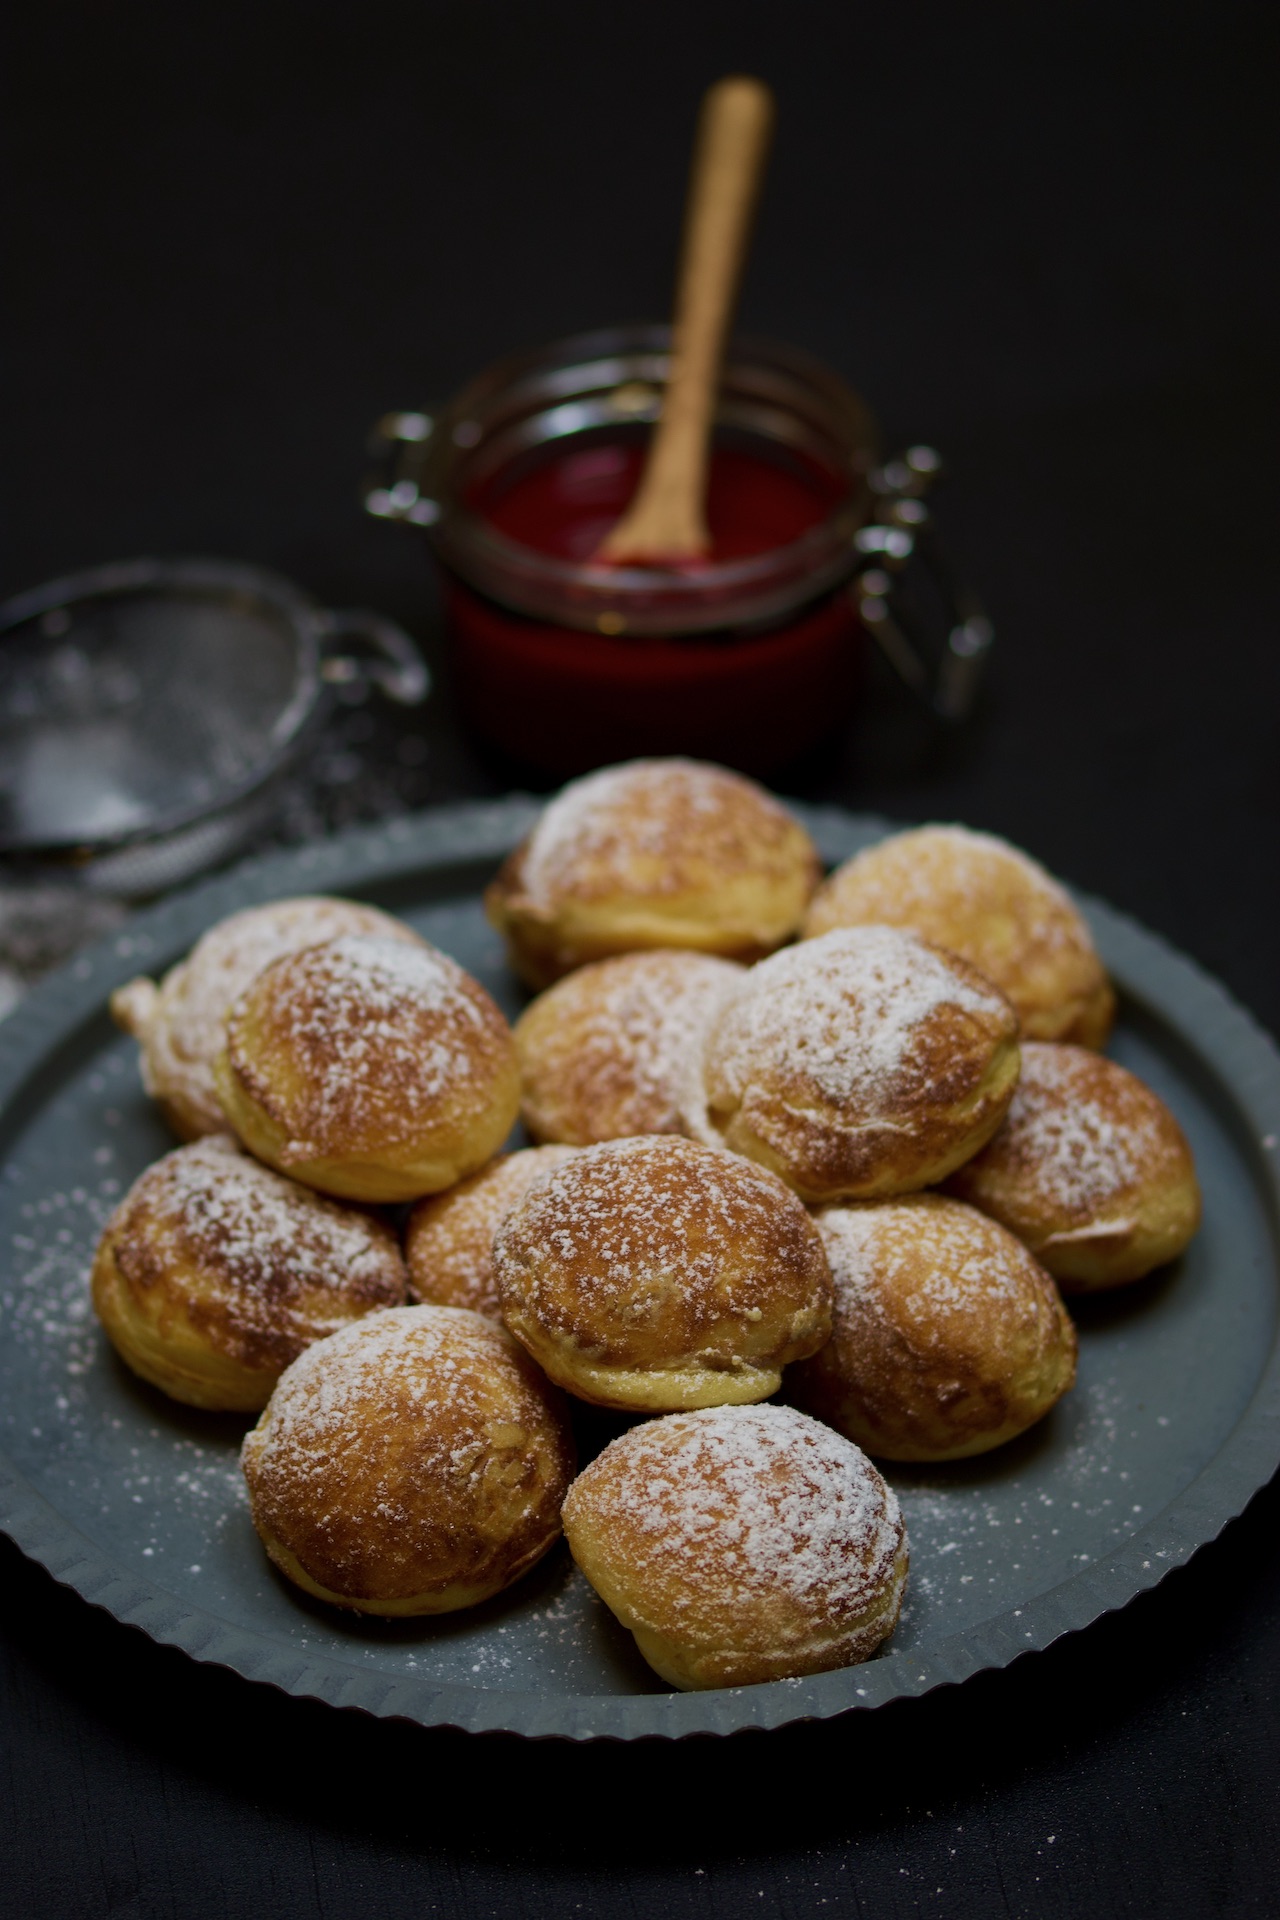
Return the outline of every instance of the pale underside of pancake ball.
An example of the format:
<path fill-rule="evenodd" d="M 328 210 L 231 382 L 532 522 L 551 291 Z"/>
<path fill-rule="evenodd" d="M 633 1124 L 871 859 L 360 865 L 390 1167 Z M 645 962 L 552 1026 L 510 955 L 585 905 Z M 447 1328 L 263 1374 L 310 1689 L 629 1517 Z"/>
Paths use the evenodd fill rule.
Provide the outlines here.
<path fill-rule="evenodd" d="M 1004 1116 L 1016 1084 L 1019 1062 L 1016 1016 L 1002 994 L 966 962 L 901 929 L 872 927 L 835 931 L 783 951 L 749 971 L 712 1024 L 703 1061 L 704 1105 L 690 1113 L 690 1132 L 770 1166 L 808 1202 L 861 1198 L 912 1190 L 937 1182 L 987 1142 Z"/>
<path fill-rule="evenodd" d="M 741 978 L 741 969 L 727 961 L 686 950 L 655 950 L 612 957 L 580 968 L 542 994 L 525 1010 L 514 1030 L 521 1063 L 523 1120 L 535 1139 L 583 1145 L 641 1134 L 684 1133 L 691 1104 L 695 1104 L 706 1034 L 714 1016 Z"/>
<path fill-rule="evenodd" d="M 675 1137 L 651 1136 L 586 1147 L 525 1195 L 495 1236 L 494 1255 L 505 1323 L 552 1378 L 580 1398 L 611 1408 L 650 1411 L 758 1401 L 776 1390 L 787 1362 L 816 1350 L 830 1330 L 830 1284 L 820 1238 L 803 1207 L 777 1177 L 743 1159 Z"/>
<path fill-rule="evenodd" d="M 1026 1038 L 1070 1041 L 1096 1048 L 1104 1045 L 1114 1017 L 1115 998 L 1085 921 L 1061 885 L 1039 863 L 998 837 L 957 826 L 928 826 L 892 836 L 857 855 L 831 875 L 816 894 L 805 919 L 805 938 L 842 927 L 882 924 L 912 928 L 931 941 L 962 956 L 995 983 L 1015 1006 Z"/>
<path fill-rule="evenodd" d="M 898 1617 L 907 1573 L 908 1547 L 896 1498 L 864 1454 L 841 1436 L 790 1408 L 769 1405 L 677 1414 L 642 1424 L 611 1443 L 577 1478 L 564 1505 L 564 1527 L 576 1562 L 661 1677 L 682 1690 L 744 1685 L 820 1672 L 862 1661 L 891 1633 Z"/>
<path fill-rule="evenodd" d="M 1072 1046 L 1028 1042 L 1023 1049 L 1023 1074 L 1005 1122 L 986 1148 L 952 1177 L 952 1190 L 1014 1232 L 1067 1291 L 1101 1290 L 1137 1279 L 1180 1254 L 1199 1227 L 1201 1200 L 1192 1154 L 1178 1122 L 1159 1097 L 1132 1073 L 1096 1053 Z"/>
<path fill-rule="evenodd" d="M 470 1309 L 501 1320 L 500 1292 L 493 1266 L 493 1241 L 498 1228 L 531 1185 L 574 1155 L 573 1147 L 552 1145 L 524 1149 L 501 1157 L 448 1190 L 418 1202 L 407 1223 L 405 1253 L 412 1297 L 419 1302 Z"/>
<path fill-rule="evenodd" d="M 824 1349 L 787 1376 L 790 1397 L 877 1457 L 905 1461 L 943 1461 L 983 1453 L 1013 1438 L 1044 1416 L 1075 1381 L 1076 1332 L 1052 1280 L 1014 1236 L 975 1209 L 953 1199 L 932 1194 L 823 1210 L 818 1219 L 835 1281 L 836 1305 L 833 1336 Z"/>
<path fill-rule="evenodd" d="M 750 963 L 794 935 L 821 871 L 809 834 L 784 807 L 755 782 L 716 766 L 677 758 L 628 762 L 573 781 L 552 801 L 531 833 L 510 857 L 485 895 L 489 917 L 507 941 L 513 964 L 527 984 L 539 991 L 579 965 L 617 953 L 657 947 L 691 948 Z"/>
<path fill-rule="evenodd" d="M 262 1166 L 225 1135 L 205 1138 L 166 1155 L 141 1176 L 112 1215 L 99 1242 L 92 1275 L 93 1300 L 99 1317 L 122 1358 L 140 1376 L 183 1403 L 212 1409 L 256 1411 L 264 1405 L 282 1371 L 307 1347 L 369 1313 L 399 1305 L 405 1296 L 406 1270 L 391 1227 L 369 1215 L 331 1201 Z"/>
<path fill-rule="evenodd" d="M 299 896 L 243 910 L 217 923 L 202 936 L 186 959 L 170 969 L 160 982 L 138 977 L 112 993 L 110 1005 L 115 1022 L 140 1041 L 142 1082 L 181 1138 L 189 1139 L 226 1130 L 226 1122 L 215 1086 L 215 1063 L 223 1047 L 225 1019 L 233 1003 L 267 965 L 288 953 L 352 933 L 417 942 L 419 938 L 410 927 L 375 908 L 339 898 Z"/>
<path fill-rule="evenodd" d="M 245 1439 L 242 1458 L 254 1524 L 275 1565 L 306 1592 L 338 1606 L 388 1616 L 447 1612 L 477 1604 L 517 1580 L 560 1536 L 559 1510 L 575 1465 L 564 1403 L 505 1331 L 477 1314 L 454 1308 L 412 1305 L 375 1316 L 310 1349 L 284 1374 L 258 1424 Z"/>
<path fill-rule="evenodd" d="M 486 1163 L 502 1145 L 519 1111 L 518 1066 L 509 1027 L 491 997 L 456 962 L 430 946 L 348 936 L 279 960 L 256 978 L 228 1016 L 225 1049 L 216 1067 L 219 1092 L 229 1123 L 257 1156 L 307 1184 L 342 1197 L 375 1202 L 403 1201 L 443 1189 Z"/>

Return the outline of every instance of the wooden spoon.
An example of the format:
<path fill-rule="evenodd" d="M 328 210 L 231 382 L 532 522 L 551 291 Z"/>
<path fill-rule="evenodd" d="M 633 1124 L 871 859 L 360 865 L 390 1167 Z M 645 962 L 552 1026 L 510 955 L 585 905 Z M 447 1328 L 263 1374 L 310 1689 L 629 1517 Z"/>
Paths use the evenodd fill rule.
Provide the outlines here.
<path fill-rule="evenodd" d="M 674 321 L 671 369 L 659 418 L 636 493 L 629 506 L 598 549 L 595 558 L 616 564 L 678 565 L 705 557 L 711 546 L 705 507 L 710 439 L 722 355 L 734 306 L 774 116 L 772 93 L 762 82 L 745 76 L 731 76 L 709 88 L 702 106 L 692 167 Z"/>

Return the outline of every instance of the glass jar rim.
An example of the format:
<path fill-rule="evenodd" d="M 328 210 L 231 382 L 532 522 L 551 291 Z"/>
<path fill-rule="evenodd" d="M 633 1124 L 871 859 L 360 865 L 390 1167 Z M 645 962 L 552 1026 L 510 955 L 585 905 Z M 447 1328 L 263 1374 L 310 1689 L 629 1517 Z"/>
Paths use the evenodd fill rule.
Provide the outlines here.
<path fill-rule="evenodd" d="M 412 480 L 420 505 L 412 517 L 427 524 L 440 561 L 469 585 L 511 610 L 545 621 L 606 635 L 690 633 L 775 624 L 847 578 L 858 561 L 853 539 L 872 511 L 869 479 L 878 454 L 875 423 L 861 398 L 821 362 L 791 347 L 763 339 L 734 338 L 725 357 L 716 421 L 794 453 L 806 452 L 849 485 L 828 515 L 797 538 L 764 553 L 677 570 L 617 566 L 558 558 L 509 539 L 467 503 L 478 477 L 497 471 L 519 452 L 592 431 L 645 424 L 656 417 L 670 361 L 671 333 L 667 326 L 633 325 L 574 335 L 498 361 L 474 378 L 431 422 L 412 453 Z"/>

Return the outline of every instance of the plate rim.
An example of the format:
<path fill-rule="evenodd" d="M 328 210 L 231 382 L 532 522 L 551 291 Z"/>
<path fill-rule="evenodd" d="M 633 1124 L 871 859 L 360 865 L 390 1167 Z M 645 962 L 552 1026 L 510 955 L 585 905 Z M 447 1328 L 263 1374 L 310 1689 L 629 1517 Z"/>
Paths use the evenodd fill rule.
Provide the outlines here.
<path fill-rule="evenodd" d="M 1235 1425 L 1199 1473 L 1153 1520 L 1087 1566 L 1016 1608 L 942 1639 L 926 1652 L 892 1652 L 864 1665 L 797 1679 L 696 1694 L 554 1695 L 436 1683 L 421 1675 L 394 1676 L 283 1647 L 264 1632 L 231 1624 L 130 1573 L 89 1540 L 0 1451 L 0 1529 L 58 1582 L 151 1639 L 286 1693 L 430 1727 L 577 1741 L 680 1738 L 769 1728 L 874 1708 L 1005 1666 L 1125 1606 L 1212 1542 L 1280 1468 L 1280 1330 L 1253 1393 Z M 442 806 L 252 859 L 143 909 L 38 985 L 22 1000 L 20 1018 L 0 1021 L 0 1130 L 8 1117 L 11 1097 L 105 1010 L 105 995 L 144 965 L 166 966 L 224 914 L 288 893 L 344 888 L 358 893 L 421 871 L 501 858 L 533 823 L 544 801 L 514 794 L 503 799 Z M 1280 1241 L 1280 1052 L 1256 1019 L 1212 975 L 1132 917 L 1084 894 L 1076 896 L 1127 996 L 1168 1022 L 1231 1098 L 1253 1131 L 1252 1177 L 1269 1202 L 1273 1235 Z M 788 801 L 828 860 L 840 861 L 897 826 L 880 816 Z"/>

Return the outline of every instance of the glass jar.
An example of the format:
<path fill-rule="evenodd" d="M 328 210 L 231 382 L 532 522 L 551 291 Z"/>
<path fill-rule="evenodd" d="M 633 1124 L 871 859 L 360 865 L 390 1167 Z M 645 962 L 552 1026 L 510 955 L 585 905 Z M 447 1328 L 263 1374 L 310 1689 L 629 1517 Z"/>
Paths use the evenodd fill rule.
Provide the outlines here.
<path fill-rule="evenodd" d="M 716 410 L 710 508 L 717 544 L 710 560 L 682 569 L 619 567 L 594 560 L 594 548 L 633 486 L 668 376 L 671 334 L 662 326 L 629 326 L 580 335 L 501 361 L 480 375 L 437 415 L 389 414 L 377 429 L 383 470 L 365 491 L 368 511 L 425 530 L 441 568 L 455 679 L 464 715 L 483 736 L 528 765 L 560 776 L 640 754 L 685 753 L 763 774 L 783 765 L 846 719 L 857 687 L 860 626 L 848 582 L 866 556 L 857 543 L 877 501 L 870 484 L 877 457 L 875 426 L 861 399 L 824 366 L 791 348 L 763 341 L 735 340 L 726 359 Z"/>

